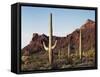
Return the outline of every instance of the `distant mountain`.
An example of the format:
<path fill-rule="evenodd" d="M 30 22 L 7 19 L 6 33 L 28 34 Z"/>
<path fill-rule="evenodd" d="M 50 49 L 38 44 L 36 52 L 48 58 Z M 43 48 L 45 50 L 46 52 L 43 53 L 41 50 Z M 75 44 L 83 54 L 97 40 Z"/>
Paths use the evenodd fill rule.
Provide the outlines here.
<path fill-rule="evenodd" d="M 95 48 L 95 22 L 89 19 L 88 19 L 85 24 L 84 24 L 78 29 L 77 29 L 70 34 L 64 37 L 53 36 L 53 44 L 56 39 L 57 41 L 57 45 L 55 49 L 54 48 L 53 52 L 56 53 L 60 50 L 65 51 L 63 52 L 67 52 L 68 48 L 68 44 L 70 43 L 70 52 L 72 52 L 72 53 L 79 50 L 79 40 L 80 32 L 79 32 L 81 28 L 82 36 L 82 51 L 87 51 L 91 49 L 91 48 Z M 47 35 L 44 34 L 40 35 L 37 33 L 33 33 L 33 35 L 32 39 L 29 44 L 22 49 L 22 54 L 25 55 L 29 55 L 35 53 L 42 52 L 46 52 L 44 49 L 43 44 L 43 40 L 46 44 L 47 47 L 48 45 L 48 39 L 49 39 Z M 66 30 L 67 32 L 67 29 Z"/>

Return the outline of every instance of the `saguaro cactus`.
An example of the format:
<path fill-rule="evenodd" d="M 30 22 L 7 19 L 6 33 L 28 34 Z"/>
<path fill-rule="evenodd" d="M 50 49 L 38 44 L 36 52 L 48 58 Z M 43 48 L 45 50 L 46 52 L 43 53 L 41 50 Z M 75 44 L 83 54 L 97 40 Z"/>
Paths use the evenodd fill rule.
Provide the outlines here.
<path fill-rule="evenodd" d="M 58 58 L 60 61 L 61 57 L 61 50 L 59 50 L 58 54 Z"/>
<path fill-rule="evenodd" d="M 70 52 L 71 42 L 70 38 L 71 40 L 71 36 L 69 36 L 69 40 L 67 48 L 68 49 L 67 52 L 67 57 L 69 60 L 70 54 Z"/>
<path fill-rule="evenodd" d="M 68 48 L 68 58 L 69 60 L 70 50 L 70 43 L 69 41 Z"/>
<path fill-rule="evenodd" d="M 53 32 L 52 25 L 52 13 L 50 14 L 49 27 L 49 45 L 48 46 L 50 47 L 46 47 L 45 43 L 43 42 L 44 49 L 47 51 L 48 51 L 49 57 L 49 62 L 51 66 L 53 61 L 53 57 L 52 48 L 53 50 L 56 46 L 57 42 L 57 39 L 55 42 L 53 46 L 52 45 L 52 36 Z"/>
<path fill-rule="evenodd" d="M 82 44 L 81 36 L 82 38 L 81 29 L 80 27 L 80 32 L 79 43 L 79 57 L 81 60 L 82 51 L 81 42 Z"/>

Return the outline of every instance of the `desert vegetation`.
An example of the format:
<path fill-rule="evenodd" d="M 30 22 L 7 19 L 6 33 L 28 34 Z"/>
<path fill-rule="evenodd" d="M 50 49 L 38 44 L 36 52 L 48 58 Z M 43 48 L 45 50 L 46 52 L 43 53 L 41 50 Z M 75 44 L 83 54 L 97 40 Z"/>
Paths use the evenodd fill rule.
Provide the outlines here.
<path fill-rule="evenodd" d="M 22 49 L 21 58 L 21 70 L 25 71 L 30 70 L 38 70 L 55 69 L 59 69 L 70 68 L 87 67 L 91 67 L 95 66 L 95 35 L 95 22 L 91 20 L 87 20 L 87 22 L 79 29 L 77 29 L 70 34 L 65 37 L 61 37 L 53 36 L 52 18 L 52 14 L 50 14 L 50 18 L 49 31 L 49 36 L 44 35 L 33 34 L 34 37 L 32 39 L 29 45 L 28 45 Z"/>
<path fill-rule="evenodd" d="M 57 69 L 68 68 L 83 67 L 89 67 L 94 66 L 95 62 L 95 53 L 94 49 L 93 49 L 86 51 L 82 52 L 82 58 L 81 59 L 78 57 L 81 57 L 77 55 L 79 54 L 71 53 L 70 54 L 68 58 L 68 54 L 64 52 L 62 48 L 62 51 L 58 51 L 58 53 L 53 53 L 53 63 L 52 61 L 53 65 L 52 63 L 52 69 Z M 23 62 L 22 63 L 22 70 L 38 70 L 43 69 L 41 70 L 45 69 L 43 70 L 47 69 L 51 69 L 51 64 L 49 62 L 48 56 L 48 52 L 38 52 L 40 53 L 31 54 L 28 58 L 28 59 Z M 27 56 L 26 57 L 27 59 Z"/>

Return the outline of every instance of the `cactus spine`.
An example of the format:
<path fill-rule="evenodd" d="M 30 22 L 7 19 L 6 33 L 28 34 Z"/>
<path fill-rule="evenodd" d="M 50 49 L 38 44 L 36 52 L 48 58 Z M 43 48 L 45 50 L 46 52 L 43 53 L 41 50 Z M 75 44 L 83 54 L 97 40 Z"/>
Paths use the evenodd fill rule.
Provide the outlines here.
<path fill-rule="evenodd" d="M 79 58 L 81 59 L 82 52 L 81 48 L 82 49 L 81 45 L 82 41 L 81 38 L 82 40 L 81 36 L 82 38 L 81 30 L 80 28 L 80 32 L 79 43 Z"/>
<path fill-rule="evenodd" d="M 43 42 L 44 49 L 47 51 L 48 51 L 49 57 L 49 62 L 51 66 L 53 62 L 53 55 L 52 48 L 53 50 L 56 46 L 57 42 L 57 39 L 55 42 L 53 46 L 52 45 L 52 36 L 53 32 L 52 25 L 52 12 L 50 15 L 49 28 L 49 45 L 48 46 L 50 47 L 46 47 L 45 43 Z"/>

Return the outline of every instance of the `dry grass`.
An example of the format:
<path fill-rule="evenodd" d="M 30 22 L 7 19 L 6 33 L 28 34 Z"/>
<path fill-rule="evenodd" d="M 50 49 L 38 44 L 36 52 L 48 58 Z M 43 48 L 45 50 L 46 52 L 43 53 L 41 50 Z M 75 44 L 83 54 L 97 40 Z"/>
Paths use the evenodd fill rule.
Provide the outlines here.
<path fill-rule="evenodd" d="M 54 54 L 53 59 L 53 66 L 52 67 L 57 69 L 70 68 L 82 67 L 93 66 L 95 61 L 95 53 L 94 49 L 90 49 L 92 50 L 84 51 L 82 53 L 82 58 L 80 61 L 79 57 L 80 56 L 74 53 L 71 53 L 69 59 L 66 52 L 65 54 L 64 50 L 63 52 L 62 50 L 60 54 L 58 53 L 59 54 Z M 28 70 L 38 70 L 42 69 L 43 70 L 47 69 L 51 69 L 51 66 L 49 65 L 48 58 L 48 53 L 46 52 L 44 53 L 38 54 L 38 53 L 30 55 L 30 59 L 28 64 L 27 64 L 22 63 L 21 67 L 22 65 L 22 70 L 25 70 L 23 71 Z"/>

